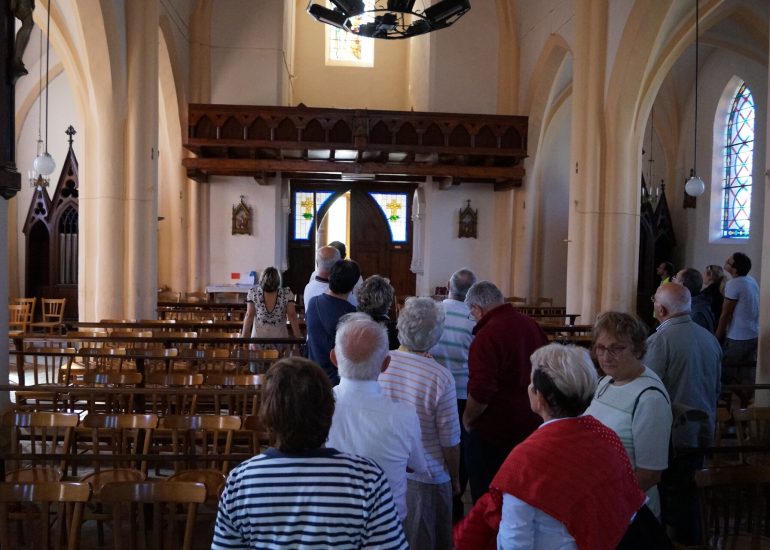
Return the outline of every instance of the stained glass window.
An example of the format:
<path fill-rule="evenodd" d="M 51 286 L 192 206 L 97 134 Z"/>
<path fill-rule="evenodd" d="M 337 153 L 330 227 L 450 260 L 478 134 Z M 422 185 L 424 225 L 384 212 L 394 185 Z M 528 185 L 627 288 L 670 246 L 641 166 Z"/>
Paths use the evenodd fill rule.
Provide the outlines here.
<path fill-rule="evenodd" d="M 326 65 L 342 65 L 353 66 L 372 67 L 374 63 L 374 39 L 359 36 L 345 31 L 336 27 L 326 25 L 326 42 L 327 48 Z M 366 9 L 374 7 L 374 0 L 365 0 Z M 328 6 L 331 10 L 332 6 L 329 2 Z"/>
<path fill-rule="evenodd" d="M 405 193 L 369 193 L 383 212 L 389 225 L 393 242 L 405 242 L 407 239 L 407 203 L 408 195 Z"/>
<path fill-rule="evenodd" d="M 750 235 L 750 223 L 752 183 L 755 109 L 753 97 L 747 85 L 743 83 L 734 97 L 728 116 L 726 134 L 724 160 L 725 173 L 723 182 L 722 237 L 747 239 Z"/>
<path fill-rule="evenodd" d="M 306 240 L 310 238 L 310 231 L 313 226 L 313 222 L 325 202 L 332 196 L 332 192 L 317 192 L 295 191 L 292 209 L 294 216 L 294 240 Z"/>

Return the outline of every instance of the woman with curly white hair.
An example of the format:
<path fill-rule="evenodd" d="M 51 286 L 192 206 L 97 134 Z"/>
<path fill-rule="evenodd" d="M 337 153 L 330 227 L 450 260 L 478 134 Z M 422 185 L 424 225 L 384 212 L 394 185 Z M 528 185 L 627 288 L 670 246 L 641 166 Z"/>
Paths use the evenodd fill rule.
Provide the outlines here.
<path fill-rule="evenodd" d="M 452 492 L 459 492 L 459 452 L 460 432 L 456 401 L 455 383 L 450 371 L 435 361 L 427 352 L 440 339 L 445 319 L 444 310 L 432 298 L 409 298 L 398 316 L 397 326 L 400 348 L 390 352 L 391 360 L 387 370 L 380 375 L 379 382 L 385 394 L 395 400 L 409 403 L 415 407 L 420 421 L 421 439 L 428 468 L 428 472 L 407 474 L 407 517 L 405 521 L 405 529 L 411 549 L 452 548 Z"/>

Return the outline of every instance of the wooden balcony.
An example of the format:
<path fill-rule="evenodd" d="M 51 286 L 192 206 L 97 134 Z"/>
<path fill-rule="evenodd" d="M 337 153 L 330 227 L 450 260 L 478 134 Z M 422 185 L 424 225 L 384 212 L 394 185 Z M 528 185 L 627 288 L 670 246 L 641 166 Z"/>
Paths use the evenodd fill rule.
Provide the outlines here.
<path fill-rule="evenodd" d="M 262 183 L 267 176 L 280 172 L 287 177 L 320 180 L 376 179 L 387 182 L 422 181 L 430 175 L 445 185 L 473 182 L 492 183 L 497 190 L 520 186 L 524 173 L 522 162 L 526 155 L 527 117 L 467 114 L 309 108 L 304 106 L 286 107 L 190 104 L 188 109 L 188 136 L 184 146 L 198 157 L 183 159 L 189 177 L 205 183 L 209 176 L 250 176 Z"/>

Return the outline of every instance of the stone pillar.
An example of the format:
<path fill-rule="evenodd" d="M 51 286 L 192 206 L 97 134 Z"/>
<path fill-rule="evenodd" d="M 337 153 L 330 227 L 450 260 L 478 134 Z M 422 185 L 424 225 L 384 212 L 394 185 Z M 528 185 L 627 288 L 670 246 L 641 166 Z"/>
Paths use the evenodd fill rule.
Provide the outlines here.
<path fill-rule="evenodd" d="M 576 7 L 573 98 L 571 136 L 571 162 L 570 201 L 567 292 L 567 311 L 581 313 L 580 323 L 592 323 L 599 307 L 600 239 L 600 228 L 602 204 L 602 153 L 604 142 L 604 94 L 606 63 L 606 44 L 608 21 L 608 9 L 607 0 L 578 0 Z"/>
<path fill-rule="evenodd" d="M 158 132 L 158 58 L 159 36 L 159 8 L 157 2 L 128 2 L 124 5 L 126 10 L 127 72 L 126 170 L 126 202 L 125 206 L 127 231 L 126 240 L 125 270 L 128 275 L 124 289 L 125 316 L 131 318 L 154 318 L 157 298 L 157 232 L 158 200 L 157 172 Z"/>

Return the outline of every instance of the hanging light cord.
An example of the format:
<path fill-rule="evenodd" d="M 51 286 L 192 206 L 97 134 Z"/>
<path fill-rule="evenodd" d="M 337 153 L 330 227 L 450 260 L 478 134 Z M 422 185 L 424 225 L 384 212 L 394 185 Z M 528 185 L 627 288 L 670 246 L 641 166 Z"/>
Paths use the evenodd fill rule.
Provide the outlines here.
<path fill-rule="evenodd" d="M 47 145 L 48 141 L 48 107 L 49 103 L 48 99 L 49 95 L 49 78 L 50 34 L 51 3 L 51 0 L 48 0 L 47 26 L 46 49 L 46 86 L 45 109 L 45 153 L 48 153 Z"/>
<path fill-rule="evenodd" d="M 42 31 L 40 32 L 39 47 L 40 52 L 39 71 L 39 85 L 38 108 L 38 142 L 42 142 L 41 136 L 42 130 L 42 85 L 43 87 L 42 81 L 43 75 L 42 62 L 43 42 Z M 41 153 L 39 149 L 40 144 L 38 143 L 38 150 L 36 152 L 36 155 Z"/>
<path fill-rule="evenodd" d="M 699 0 L 696 0 L 696 21 L 695 30 L 696 34 L 695 47 L 695 96 L 694 94 L 695 107 L 694 111 L 695 113 L 694 128 L 693 175 L 697 174 L 697 140 L 698 118 L 698 91 L 699 69 Z"/>

